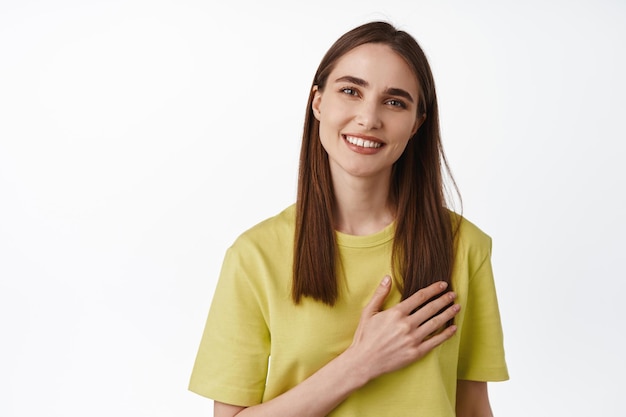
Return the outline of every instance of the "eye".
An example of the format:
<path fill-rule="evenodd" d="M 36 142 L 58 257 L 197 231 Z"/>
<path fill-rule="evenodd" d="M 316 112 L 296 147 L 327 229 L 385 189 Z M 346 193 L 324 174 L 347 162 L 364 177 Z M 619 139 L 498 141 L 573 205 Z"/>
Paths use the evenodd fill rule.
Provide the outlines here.
<path fill-rule="evenodd" d="M 357 90 L 351 87 L 344 87 L 340 89 L 340 92 L 351 96 L 358 96 L 359 94 Z"/>
<path fill-rule="evenodd" d="M 395 99 L 391 99 L 386 102 L 386 103 L 394 107 L 403 108 L 403 109 L 407 108 L 406 104 L 403 101 Z"/>

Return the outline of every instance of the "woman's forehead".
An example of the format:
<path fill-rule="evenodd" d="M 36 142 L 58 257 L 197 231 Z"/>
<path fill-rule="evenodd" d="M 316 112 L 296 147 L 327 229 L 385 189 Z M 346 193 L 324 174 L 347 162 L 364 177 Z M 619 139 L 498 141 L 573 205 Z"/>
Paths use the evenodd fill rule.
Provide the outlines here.
<path fill-rule="evenodd" d="M 371 84 L 386 88 L 391 87 L 397 87 L 411 90 L 417 93 L 419 86 L 416 75 L 403 57 L 386 44 L 376 43 L 368 43 L 356 47 L 349 51 L 338 59 L 333 69 L 329 75 L 329 82 L 333 83 L 337 80 L 346 76 L 352 76 L 366 81 Z"/>

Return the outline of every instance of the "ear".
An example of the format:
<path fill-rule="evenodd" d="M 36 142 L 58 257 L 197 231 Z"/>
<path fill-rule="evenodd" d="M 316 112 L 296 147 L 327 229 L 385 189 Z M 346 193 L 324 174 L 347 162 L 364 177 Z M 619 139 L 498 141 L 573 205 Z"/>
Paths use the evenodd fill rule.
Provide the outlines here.
<path fill-rule="evenodd" d="M 427 116 L 426 113 L 423 113 L 417 118 L 411 134 L 411 137 L 413 137 L 425 121 Z"/>
<path fill-rule="evenodd" d="M 314 115 L 319 122 L 321 113 L 320 108 L 321 104 L 322 94 L 317 85 L 314 85 L 312 91 L 314 95 L 312 101 L 311 107 Z"/>

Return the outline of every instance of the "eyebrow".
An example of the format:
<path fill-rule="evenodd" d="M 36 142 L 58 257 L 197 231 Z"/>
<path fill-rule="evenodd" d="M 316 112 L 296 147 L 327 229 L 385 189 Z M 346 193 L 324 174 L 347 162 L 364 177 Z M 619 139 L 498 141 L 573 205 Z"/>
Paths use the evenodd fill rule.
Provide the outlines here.
<path fill-rule="evenodd" d="M 370 85 L 367 81 L 357 77 L 346 75 L 336 79 L 335 82 L 347 82 L 352 83 L 358 86 L 364 87 L 368 87 Z M 414 100 L 410 93 L 403 89 L 390 87 L 392 88 L 386 88 L 385 93 L 387 94 L 401 97 L 405 98 L 413 104 Z"/>

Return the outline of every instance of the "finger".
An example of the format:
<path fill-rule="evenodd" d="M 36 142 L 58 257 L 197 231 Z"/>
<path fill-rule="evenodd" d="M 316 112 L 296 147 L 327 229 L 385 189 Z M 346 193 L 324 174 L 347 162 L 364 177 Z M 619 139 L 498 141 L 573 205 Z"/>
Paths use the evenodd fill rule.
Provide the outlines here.
<path fill-rule="evenodd" d="M 419 345 L 418 349 L 419 353 L 418 357 L 422 357 L 430 351 L 452 337 L 456 332 L 458 328 L 454 325 L 453 325 L 434 335 L 430 338 L 424 341 Z"/>
<path fill-rule="evenodd" d="M 364 309 L 362 313 L 370 316 L 376 313 L 381 311 L 383 303 L 390 291 L 391 285 L 391 279 L 389 276 L 385 276 L 377 288 L 375 292 L 370 301 Z"/>
<path fill-rule="evenodd" d="M 409 314 L 417 308 L 433 297 L 442 292 L 449 286 L 446 282 L 441 281 L 430 285 L 418 291 L 404 300 L 398 304 L 398 308 L 402 310 L 405 314 Z"/>
<path fill-rule="evenodd" d="M 431 318 L 435 316 L 452 303 L 453 303 L 457 295 L 453 292 L 449 292 L 439 296 L 421 307 L 408 317 L 412 324 L 417 327 Z"/>
<path fill-rule="evenodd" d="M 445 309 L 442 313 L 438 314 L 426 321 L 418 327 L 416 335 L 418 339 L 423 340 L 434 333 L 440 329 L 460 311 L 460 305 L 455 304 Z"/>

